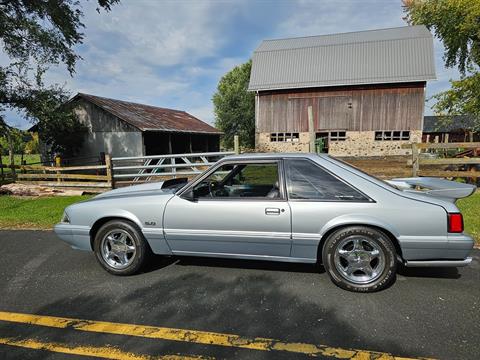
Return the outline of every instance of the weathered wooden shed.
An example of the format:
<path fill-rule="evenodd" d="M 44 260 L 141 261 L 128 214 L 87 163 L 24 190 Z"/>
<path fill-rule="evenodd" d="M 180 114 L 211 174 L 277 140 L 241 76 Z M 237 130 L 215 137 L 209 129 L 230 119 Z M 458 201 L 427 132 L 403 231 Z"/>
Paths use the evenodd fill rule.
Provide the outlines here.
<path fill-rule="evenodd" d="M 458 115 L 453 117 L 439 116 L 424 116 L 423 135 L 423 142 L 475 142 L 480 141 L 480 133 L 474 131 L 475 126 L 473 117 L 468 115 Z"/>
<path fill-rule="evenodd" d="M 73 105 L 78 118 L 88 129 L 83 145 L 77 155 L 80 157 L 97 156 L 101 153 L 109 153 L 116 157 L 127 156 L 137 156 L 219 151 L 221 132 L 217 129 L 184 111 L 163 108 L 96 96 L 83 93 L 79 93 L 70 100 Z"/>
<path fill-rule="evenodd" d="M 435 79 L 435 73 L 432 34 L 423 26 L 406 27 L 319 36 L 263 41 L 254 53 L 249 89 L 256 92 L 256 147 L 258 151 L 309 151 L 309 126 L 307 109 L 311 105 L 313 112 L 313 124 L 316 137 L 324 139 L 324 150 L 337 156 L 371 156 L 404 154 L 406 150 L 401 149 L 401 144 L 409 141 L 420 142 L 422 134 L 426 80 Z"/>

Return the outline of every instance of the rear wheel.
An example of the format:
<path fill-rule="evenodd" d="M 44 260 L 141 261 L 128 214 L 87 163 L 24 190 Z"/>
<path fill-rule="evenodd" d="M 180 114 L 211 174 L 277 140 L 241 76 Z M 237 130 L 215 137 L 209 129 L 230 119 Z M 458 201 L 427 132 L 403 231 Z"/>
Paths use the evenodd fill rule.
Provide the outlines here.
<path fill-rule="evenodd" d="M 103 225 L 96 234 L 94 242 L 94 250 L 97 259 L 104 269 L 113 274 L 118 275 L 130 275 L 139 271 L 144 264 L 150 252 L 150 250 L 142 234 L 139 230 L 136 225 L 128 221 L 122 220 L 113 220 Z"/>
<path fill-rule="evenodd" d="M 331 234 L 327 239 L 324 245 L 323 252 L 323 264 L 330 277 L 335 284 L 344 289 L 357 292 L 371 292 L 380 290 L 386 287 L 395 279 L 396 273 L 396 255 L 395 248 L 390 239 L 383 232 L 369 227 L 359 226 L 354 226 L 343 228 Z"/>

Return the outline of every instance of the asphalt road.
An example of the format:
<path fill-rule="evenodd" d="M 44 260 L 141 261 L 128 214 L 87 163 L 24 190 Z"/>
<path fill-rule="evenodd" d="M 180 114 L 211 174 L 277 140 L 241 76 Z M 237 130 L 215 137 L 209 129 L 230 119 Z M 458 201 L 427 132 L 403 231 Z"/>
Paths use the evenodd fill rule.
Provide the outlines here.
<path fill-rule="evenodd" d="M 333 285 L 320 267 L 307 265 L 191 258 L 157 258 L 144 273 L 129 277 L 115 277 L 102 270 L 91 253 L 73 250 L 57 239 L 52 232 L 30 231 L 0 231 L 0 342 L 7 345 L 0 345 L 0 359 L 86 359 L 81 355 L 97 351 L 98 356 L 117 354 L 119 358 L 129 359 L 168 355 L 199 357 L 247 359 L 306 359 L 312 346 L 317 346 L 319 358 L 346 357 L 351 349 L 366 350 L 355 356 L 380 357 L 372 351 L 407 357 L 429 357 L 447 359 L 477 359 L 480 355 L 480 251 L 474 250 L 474 261 L 470 267 L 457 269 L 403 269 L 390 289 L 375 294 L 357 294 L 344 291 Z M 54 316 L 32 318 L 17 313 Z M 129 324 L 150 325 L 156 328 L 135 327 Z M 58 318 L 78 319 L 71 321 Z"/>

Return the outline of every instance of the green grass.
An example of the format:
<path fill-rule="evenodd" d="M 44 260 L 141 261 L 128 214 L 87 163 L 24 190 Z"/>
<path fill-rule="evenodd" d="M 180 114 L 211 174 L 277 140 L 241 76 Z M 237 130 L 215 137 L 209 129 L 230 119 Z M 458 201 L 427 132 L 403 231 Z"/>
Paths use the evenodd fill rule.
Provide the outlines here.
<path fill-rule="evenodd" d="M 23 158 L 26 162 L 26 164 L 36 163 L 40 162 L 40 154 L 24 154 Z M 2 155 L 2 163 L 5 165 L 10 165 L 10 159 L 8 155 Z M 21 155 L 17 154 L 15 155 L 14 156 L 14 162 L 17 166 L 21 164 Z"/>
<path fill-rule="evenodd" d="M 49 229 L 60 220 L 65 207 L 76 202 L 90 198 L 91 196 L 40 197 L 36 198 L 28 197 L 0 196 L 0 229 L 13 228 L 23 229 L 28 228 Z"/>
<path fill-rule="evenodd" d="M 467 198 L 462 199 L 457 202 L 457 205 L 463 214 L 465 227 L 466 232 L 474 237 L 477 245 L 480 245 L 480 191 L 477 190 L 477 192 L 471 196 Z"/>

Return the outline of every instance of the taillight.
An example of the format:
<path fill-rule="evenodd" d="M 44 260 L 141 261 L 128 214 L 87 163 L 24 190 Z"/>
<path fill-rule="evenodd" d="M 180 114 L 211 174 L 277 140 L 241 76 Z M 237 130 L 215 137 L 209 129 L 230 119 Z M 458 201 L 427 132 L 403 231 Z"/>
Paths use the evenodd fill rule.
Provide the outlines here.
<path fill-rule="evenodd" d="M 453 233 L 462 233 L 464 229 L 463 218 L 461 213 L 449 213 L 448 216 L 448 232 Z"/>

